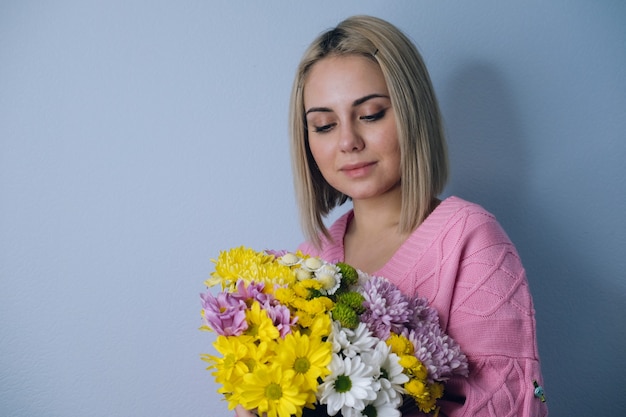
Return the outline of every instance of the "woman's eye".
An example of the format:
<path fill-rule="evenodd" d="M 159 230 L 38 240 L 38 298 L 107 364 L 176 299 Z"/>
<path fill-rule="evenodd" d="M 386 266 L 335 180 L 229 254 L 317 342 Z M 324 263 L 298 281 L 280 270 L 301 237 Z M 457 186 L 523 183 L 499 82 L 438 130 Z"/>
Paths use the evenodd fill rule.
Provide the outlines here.
<path fill-rule="evenodd" d="M 360 119 L 364 121 L 369 122 L 376 121 L 383 118 L 385 114 L 386 110 L 387 109 L 385 109 L 370 115 L 361 116 Z"/>
<path fill-rule="evenodd" d="M 320 126 L 313 126 L 315 134 L 316 133 L 325 133 L 329 131 L 333 128 L 335 124 L 334 123 L 332 124 L 328 124 Z"/>

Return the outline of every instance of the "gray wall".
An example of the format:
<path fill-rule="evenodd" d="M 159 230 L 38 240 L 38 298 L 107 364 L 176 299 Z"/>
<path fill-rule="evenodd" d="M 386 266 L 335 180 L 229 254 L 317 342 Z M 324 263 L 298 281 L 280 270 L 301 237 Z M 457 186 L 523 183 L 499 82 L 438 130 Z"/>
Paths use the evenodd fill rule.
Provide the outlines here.
<path fill-rule="evenodd" d="M 219 250 L 243 244 L 255 248 L 294 248 L 301 239 L 292 189 L 287 140 L 287 108 L 292 75 L 303 50 L 316 34 L 352 14 L 367 13 L 388 19 L 407 32 L 417 43 L 429 66 L 446 121 L 454 174 L 446 192 L 476 201 L 495 213 L 518 247 L 527 269 L 537 311 L 539 344 L 552 416 L 624 415 L 626 276 L 625 172 L 626 146 L 626 5 L 620 1 L 472 1 L 382 1 L 250 2 L 228 1 L 60 1 L 1 1 L 0 13 L 0 416 L 230 416 L 198 355 L 210 351 L 211 334 L 199 332 L 199 295 Z"/>

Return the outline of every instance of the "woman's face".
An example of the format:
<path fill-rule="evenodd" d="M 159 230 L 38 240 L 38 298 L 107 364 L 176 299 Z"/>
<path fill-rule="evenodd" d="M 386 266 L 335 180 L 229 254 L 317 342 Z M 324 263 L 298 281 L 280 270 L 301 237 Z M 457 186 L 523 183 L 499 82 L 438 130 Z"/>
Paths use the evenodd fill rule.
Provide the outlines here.
<path fill-rule="evenodd" d="M 362 56 L 351 55 L 338 57 L 328 57 L 319 61 L 311 68 L 304 85 L 304 101 L 310 149 L 317 165 L 327 182 L 333 187 L 356 201 L 382 196 L 399 189 L 400 179 L 400 150 L 394 112 L 382 72 L 376 63 Z"/>

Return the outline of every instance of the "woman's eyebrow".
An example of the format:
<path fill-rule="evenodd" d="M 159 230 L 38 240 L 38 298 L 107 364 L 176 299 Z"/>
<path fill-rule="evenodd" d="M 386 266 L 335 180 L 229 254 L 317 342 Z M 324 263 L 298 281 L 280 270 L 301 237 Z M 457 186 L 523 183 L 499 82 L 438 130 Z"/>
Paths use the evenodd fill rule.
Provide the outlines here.
<path fill-rule="evenodd" d="M 305 116 L 313 112 L 332 112 L 332 109 L 325 107 L 313 107 L 311 108 L 305 112 Z"/>
<path fill-rule="evenodd" d="M 352 107 L 358 106 L 371 99 L 376 98 L 385 98 L 389 99 L 389 96 L 382 94 L 378 94 L 370 94 L 356 100 L 352 103 Z M 312 112 L 332 112 L 332 109 L 325 107 L 312 107 L 305 112 L 305 116 Z"/>
<path fill-rule="evenodd" d="M 352 106 L 355 107 L 371 99 L 376 98 L 385 98 L 389 99 L 389 96 L 382 94 L 371 94 L 354 101 Z"/>

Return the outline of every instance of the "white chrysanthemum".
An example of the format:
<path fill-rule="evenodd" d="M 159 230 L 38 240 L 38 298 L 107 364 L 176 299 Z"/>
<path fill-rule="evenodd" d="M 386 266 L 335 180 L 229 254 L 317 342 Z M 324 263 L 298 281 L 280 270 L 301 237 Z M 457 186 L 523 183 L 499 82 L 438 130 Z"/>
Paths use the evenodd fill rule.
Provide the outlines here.
<path fill-rule="evenodd" d="M 390 403 L 395 407 L 399 407 L 402 402 L 402 395 L 404 392 L 402 385 L 409 380 L 408 376 L 403 373 L 403 368 L 399 363 L 399 357 L 395 354 L 391 352 L 391 348 L 383 341 L 379 341 L 374 350 L 362 354 L 363 360 L 370 365 L 379 369 L 379 373 L 378 380 L 381 386 L 378 397 L 382 401 Z"/>
<path fill-rule="evenodd" d="M 318 258 L 312 257 L 305 259 L 302 265 L 304 269 L 312 272 L 316 271 L 321 268 L 324 264 L 324 262 Z"/>
<path fill-rule="evenodd" d="M 363 287 L 363 285 L 373 277 L 373 276 L 370 275 L 362 271 L 357 269 L 358 280 L 357 281 L 358 286 Z"/>
<path fill-rule="evenodd" d="M 331 295 L 335 293 L 340 286 L 341 282 L 341 276 L 340 269 L 336 266 L 332 264 L 326 264 L 315 271 L 315 279 L 322 284 L 322 288 L 320 290 L 321 293 L 325 295 Z"/>
<path fill-rule="evenodd" d="M 379 339 L 375 338 L 364 323 L 360 323 L 355 330 L 342 327 L 340 323 L 336 321 L 333 321 L 333 325 L 329 340 L 333 345 L 333 352 L 340 353 L 344 356 L 349 357 L 353 357 L 359 354 L 373 350 Z"/>
<path fill-rule="evenodd" d="M 368 417 L 372 416 L 383 417 L 401 417 L 402 415 L 397 406 L 387 403 L 379 397 L 374 402 L 367 404 L 364 410 L 358 410 L 347 407 L 343 407 L 341 411 L 343 417 Z"/>
<path fill-rule="evenodd" d="M 357 327 L 348 337 L 350 344 L 347 348 L 348 351 L 352 351 L 356 354 L 361 354 L 365 352 L 372 351 L 376 345 L 378 343 L 379 339 L 373 336 L 371 332 L 367 327 L 366 323 L 359 323 Z"/>
<path fill-rule="evenodd" d="M 354 333 L 350 330 L 342 327 L 339 322 L 333 320 L 331 332 L 329 336 L 328 341 L 332 343 L 332 351 L 337 354 L 341 352 L 344 348 L 349 346 L 350 344 L 348 333 L 352 334 Z"/>
<path fill-rule="evenodd" d="M 362 410 L 370 403 L 374 401 L 377 397 L 376 393 L 379 389 L 380 385 L 375 379 L 376 370 L 372 367 L 362 361 L 360 355 L 353 358 L 341 358 L 339 355 L 333 354 L 329 368 L 331 372 L 318 387 L 318 395 L 320 404 L 326 404 L 328 415 L 333 416 L 345 407 L 349 409 Z"/>
<path fill-rule="evenodd" d="M 312 272 L 307 270 L 303 268 L 298 268 L 294 270 L 296 277 L 297 281 L 301 281 L 312 278 Z"/>
<path fill-rule="evenodd" d="M 296 265 L 300 262 L 300 258 L 296 255 L 292 253 L 287 253 L 279 258 L 278 257 L 278 262 L 283 265 L 288 266 L 292 266 Z"/>
<path fill-rule="evenodd" d="M 370 413 L 367 415 L 375 415 L 379 417 L 401 417 L 402 415 L 398 408 L 400 404 L 395 405 L 391 403 L 385 401 L 383 397 L 379 396 L 373 403 L 367 407 L 372 407 L 375 409 L 375 413 Z M 362 417 L 367 417 L 364 413 Z"/>

